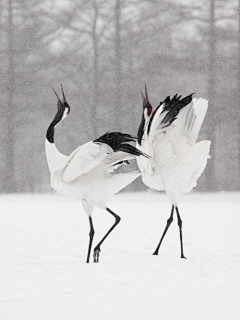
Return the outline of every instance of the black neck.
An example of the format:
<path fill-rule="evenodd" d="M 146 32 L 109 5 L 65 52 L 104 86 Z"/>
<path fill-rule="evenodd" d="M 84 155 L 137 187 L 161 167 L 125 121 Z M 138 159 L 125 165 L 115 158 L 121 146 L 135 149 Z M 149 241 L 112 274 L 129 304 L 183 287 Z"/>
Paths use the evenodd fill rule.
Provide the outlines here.
<path fill-rule="evenodd" d="M 46 138 L 50 143 L 54 143 L 54 133 L 55 127 L 61 120 L 63 116 L 63 112 L 60 110 L 59 110 L 56 115 L 54 119 L 49 126 L 46 134 Z"/>
<path fill-rule="evenodd" d="M 138 136 L 137 134 L 138 138 L 138 144 L 141 145 L 142 138 L 144 133 L 145 120 L 144 113 L 142 114 L 142 118 L 138 131 Z"/>

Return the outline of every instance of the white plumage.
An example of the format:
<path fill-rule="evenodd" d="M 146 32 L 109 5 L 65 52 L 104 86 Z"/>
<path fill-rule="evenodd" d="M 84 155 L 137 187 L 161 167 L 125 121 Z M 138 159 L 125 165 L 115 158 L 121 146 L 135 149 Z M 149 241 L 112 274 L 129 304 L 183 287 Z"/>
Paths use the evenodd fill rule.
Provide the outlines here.
<path fill-rule="evenodd" d="M 181 194 L 190 192 L 196 185 L 198 179 L 206 166 L 210 147 L 210 141 L 201 141 L 196 143 L 197 138 L 207 111 L 208 103 L 205 99 L 192 99 L 192 95 L 181 100 L 176 95 L 171 101 L 168 97 L 157 109 L 152 115 L 148 116 L 146 112 L 143 112 L 143 117 L 142 121 L 146 121 L 139 126 L 146 129 L 138 132 L 139 137 L 137 147 L 143 152 L 147 153 L 151 158 L 137 159 L 138 166 L 142 174 L 142 180 L 150 188 L 160 191 L 166 191 L 173 205 L 170 217 L 163 235 L 157 248 L 154 254 L 158 254 L 159 248 L 167 230 L 172 221 L 174 208 L 176 209 L 180 231 L 181 247 L 181 257 L 184 258 L 182 243 L 182 223 L 178 209 L 178 199 Z M 144 109 L 152 108 L 147 97 L 147 89 L 146 92 L 146 98 L 143 96 Z"/>
<path fill-rule="evenodd" d="M 131 159 L 135 159 L 138 155 L 144 155 L 134 147 L 125 143 L 136 140 L 129 135 L 120 133 L 108 133 L 94 141 L 91 141 L 79 147 L 68 156 L 61 154 L 57 149 L 54 143 L 54 130 L 57 124 L 70 112 L 70 108 L 66 101 L 64 93 L 62 88 L 63 98 L 63 102 L 58 98 L 58 111 L 53 121 L 50 125 L 47 132 L 45 144 L 46 157 L 51 175 L 51 186 L 61 194 L 77 200 L 81 201 L 83 208 L 89 217 L 90 227 L 90 237 L 87 261 L 88 263 L 94 232 L 93 225 L 91 217 L 94 207 L 105 209 L 115 217 L 116 221 L 115 223 L 105 236 L 94 249 L 94 261 L 98 262 L 100 247 L 102 243 L 108 235 L 119 222 L 120 217 L 107 208 L 106 202 L 109 198 L 129 184 L 141 174 L 138 172 L 120 173 L 116 174 L 109 174 L 124 161 Z M 129 150 L 128 153 L 120 150 Z"/>
<path fill-rule="evenodd" d="M 54 159 L 57 159 L 56 164 L 51 171 L 51 186 L 61 194 L 80 201 L 89 205 L 92 206 L 92 210 L 96 207 L 103 209 L 107 208 L 106 203 L 111 197 L 129 184 L 142 174 L 139 172 L 119 173 L 114 175 L 109 173 L 108 170 L 110 168 L 114 169 L 114 165 L 120 161 L 134 159 L 135 157 L 120 151 L 115 153 L 111 147 L 105 144 L 101 144 L 91 141 L 78 148 L 69 156 L 63 159 L 61 154 L 56 147 L 52 150 L 52 145 L 46 139 L 45 146 L 47 155 L 54 153 Z"/>

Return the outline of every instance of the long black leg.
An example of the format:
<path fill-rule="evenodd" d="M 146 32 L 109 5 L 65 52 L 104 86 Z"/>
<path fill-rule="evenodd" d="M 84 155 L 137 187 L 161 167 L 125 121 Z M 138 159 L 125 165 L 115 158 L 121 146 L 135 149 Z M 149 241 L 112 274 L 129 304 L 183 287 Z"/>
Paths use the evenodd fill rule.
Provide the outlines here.
<path fill-rule="evenodd" d="M 93 218 L 89 217 L 90 228 L 89 237 L 89 245 L 88 250 L 87 259 L 86 263 L 89 263 L 90 256 L 92 244 L 94 235 L 95 232 L 93 226 L 92 219 Z"/>
<path fill-rule="evenodd" d="M 181 258 L 185 258 L 186 260 L 186 258 L 183 253 L 183 246 L 182 231 L 182 222 L 178 209 L 178 207 L 175 207 L 176 209 L 177 216 L 179 229 L 180 235 L 181 252 Z"/>
<path fill-rule="evenodd" d="M 101 249 L 100 251 L 100 247 L 104 241 L 107 237 L 117 225 L 120 222 L 121 218 L 116 214 L 108 208 L 106 210 L 115 217 L 115 223 L 113 225 L 102 239 L 97 245 L 94 249 L 94 255 L 93 253 L 94 261 L 94 262 L 98 262 L 99 260 L 99 256 Z"/>
<path fill-rule="evenodd" d="M 164 238 L 167 231 L 169 227 L 173 221 L 174 206 L 172 204 L 171 214 L 167 221 L 167 224 L 164 231 L 159 243 L 156 249 L 153 254 L 154 255 L 158 255 L 159 249 Z"/>

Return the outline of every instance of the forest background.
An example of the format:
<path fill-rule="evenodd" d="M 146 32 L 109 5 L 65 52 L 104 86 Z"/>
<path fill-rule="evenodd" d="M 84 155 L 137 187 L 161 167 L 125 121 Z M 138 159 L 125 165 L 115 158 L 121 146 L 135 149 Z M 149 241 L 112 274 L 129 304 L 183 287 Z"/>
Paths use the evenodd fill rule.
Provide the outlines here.
<path fill-rule="evenodd" d="M 111 1 L 95 0 L 51 0 L 46 1 L 34 0 L 0 0 L 0 68 L 1 72 L 0 83 L 1 109 L 0 126 L 0 193 L 48 192 L 51 190 L 44 148 L 45 133 L 56 112 L 57 101 L 51 86 L 60 94 L 60 84 L 62 82 L 71 111 L 66 121 L 62 122 L 56 130 L 56 145 L 62 153 L 69 154 L 78 146 L 103 134 L 107 131 L 122 131 L 136 135 L 142 114 L 142 100 L 139 88 L 147 84 L 150 102 L 155 107 L 167 96 L 176 94 L 187 95 L 194 92 L 196 97 L 202 97 L 209 100 L 209 108 L 199 139 L 211 139 L 211 158 L 206 169 L 198 183 L 196 191 L 229 191 L 240 190 L 240 64 L 239 1 L 205 0 L 176 1 L 166 0 L 115 0 Z M 138 191 L 147 189 L 138 178 L 134 183 L 127 187 L 126 191 Z M 130 169 L 137 167 L 134 163 Z"/>

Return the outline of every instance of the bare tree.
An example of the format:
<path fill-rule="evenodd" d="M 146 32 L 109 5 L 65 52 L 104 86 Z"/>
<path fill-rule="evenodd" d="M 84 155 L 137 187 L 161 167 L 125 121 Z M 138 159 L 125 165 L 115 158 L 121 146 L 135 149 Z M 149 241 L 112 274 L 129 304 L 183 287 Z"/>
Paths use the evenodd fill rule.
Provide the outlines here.
<path fill-rule="evenodd" d="M 215 0 L 209 0 L 209 34 L 208 53 L 209 57 L 208 78 L 208 98 L 209 102 L 208 121 L 207 119 L 208 127 L 208 137 L 211 141 L 211 149 L 210 153 L 212 158 L 208 161 L 208 165 L 206 170 L 208 187 L 210 190 L 214 190 L 216 186 L 215 175 L 215 146 L 216 142 L 215 135 L 215 121 L 216 99 L 216 38 L 215 15 Z"/>
<path fill-rule="evenodd" d="M 8 24 L 7 28 L 8 48 L 8 57 L 9 57 L 7 74 L 8 78 L 8 103 L 5 107 L 5 116 L 7 128 L 5 133 L 5 137 L 6 149 L 5 147 L 6 155 L 5 180 L 4 189 L 7 192 L 15 192 L 15 186 L 14 182 L 15 178 L 14 157 L 14 142 L 15 138 L 14 127 L 14 113 L 15 115 L 14 108 L 15 110 L 14 103 L 14 98 L 15 76 L 15 66 L 14 55 L 15 57 L 14 48 L 14 36 L 13 31 L 14 33 L 13 20 L 13 0 L 8 0 Z"/>
<path fill-rule="evenodd" d="M 120 22 L 121 16 L 121 5 L 120 0 L 116 0 L 115 7 L 115 38 L 114 42 L 115 60 L 115 91 L 116 89 L 115 98 L 115 104 L 116 104 L 115 108 L 118 114 L 119 114 L 119 110 L 121 110 L 122 104 L 122 98 L 121 77 L 122 79 L 121 70 L 121 34 L 120 36 L 121 28 L 121 20 Z M 118 123 L 118 128 L 119 126 L 121 130 L 121 123 L 122 122 Z"/>
<path fill-rule="evenodd" d="M 97 0 L 94 0 L 93 2 L 94 14 L 92 31 L 93 51 L 93 56 L 94 54 L 93 61 L 94 68 L 93 66 L 94 72 L 94 86 L 93 99 L 92 114 L 94 120 L 96 113 L 96 107 L 98 100 L 99 80 L 99 51 L 98 44 L 97 25 L 99 13 Z M 95 137 L 97 134 L 96 125 L 94 125 L 93 129 L 93 133 Z"/>
<path fill-rule="evenodd" d="M 238 108 L 240 105 L 240 0 L 238 2 L 238 84 L 237 88 L 238 98 Z M 240 176 L 240 115 L 239 117 L 239 134 L 238 145 L 239 145 L 238 158 L 239 174 Z"/>
<path fill-rule="evenodd" d="M 4 108 L 0 122 L 1 137 L 0 154 L 1 188 L 3 192 L 46 190 L 49 185 L 43 143 L 46 127 L 55 107 L 54 98 L 51 93 L 51 87 L 62 82 L 66 89 L 70 104 L 73 106 L 71 115 L 62 126 L 63 134 L 56 137 L 59 148 L 68 154 L 76 146 L 110 130 L 123 130 L 134 135 L 139 124 L 142 108 L 141 98 L 138 87 L 147 83 L 151 102 L 155 106 L 169 94 L 197 92 L 197 96 L 209 97 L 209 110 L 201 133 L 203 138 L 212 139 L 211 154 L 213 158 L 209 161 L 205 175 L 206 186 L 201 179 L 200 190 L 232 189 L 239 185 L 230 174 L 230 166 L 238 168 L 238 151 L 239 133 L 236 114 L 238 112 L 237 101 L 240 97 L 240 71 L 236 72 L 236 64 L 240 65 L 240 51 L 237 57 L 237 44 L 240 48 L 240 42 L 235 31 L 240 24 L 237 18 L 236 2 L 202 0 L 197 3 L 181 5 L 169 0 L 134 0 L 124 1 L 116 0 L 110 3 L 103 0 L 91 0 L 71 1 L 67 7 L 61 6 L 56 2 L 47 2 L 41 3 L 37 0 L 2 0 L 0 47 L 1 56 L 0 65 L 3 76 L 0 80 L 0 90 Z M 185 31 L 192 29 L 195 33 L 191 39 Z M 224 174 L 224 166 L 228 168 L 229 175 Z M 132 184 L 131 190 L 142 188 Z M 227 127 L 226 120 L 233 124 L 231 128 Z M 234 84 L 235 79 L 238 85 L 232 87 L 229 82 Z"/>

